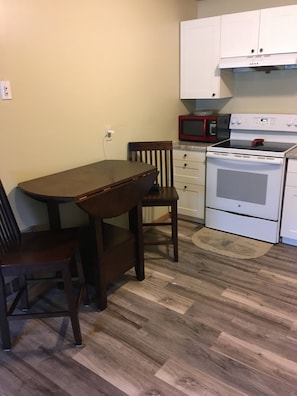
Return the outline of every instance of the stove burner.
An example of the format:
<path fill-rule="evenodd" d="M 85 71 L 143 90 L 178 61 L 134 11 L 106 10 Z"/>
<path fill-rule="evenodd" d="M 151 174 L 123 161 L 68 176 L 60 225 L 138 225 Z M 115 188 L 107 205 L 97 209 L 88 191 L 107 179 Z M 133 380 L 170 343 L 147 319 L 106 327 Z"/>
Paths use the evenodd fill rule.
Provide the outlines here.
<path fill-rule="evenodd" d="M 255 139 L 251 141 L 249 140 L 239 140 L 231 139 L 212 145 L 212 147 L 232 149 L 242 149 L 260 151 L 280 152 L 284 152 L 295 146 L 295 143 L 289 143 L 273 142 L 265 141 L 261 139 Z"/>

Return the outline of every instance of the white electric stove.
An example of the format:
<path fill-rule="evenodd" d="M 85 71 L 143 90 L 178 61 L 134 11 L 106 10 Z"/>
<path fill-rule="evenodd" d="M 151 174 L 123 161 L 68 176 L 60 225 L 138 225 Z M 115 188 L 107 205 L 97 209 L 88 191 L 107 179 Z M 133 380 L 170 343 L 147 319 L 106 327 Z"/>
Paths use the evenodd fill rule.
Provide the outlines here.
<path fill-rule="evenodd" d="M 286 154 L 297 145 L 297 115 L 273 114 L 232 114 L 230 121 L 230 139 L 221 142 L 208 147 L 206 155 L 206 206 L 205 223 L 207 227 L 273 243 L 279 242 L 280 221 L 286 164 Z"/>

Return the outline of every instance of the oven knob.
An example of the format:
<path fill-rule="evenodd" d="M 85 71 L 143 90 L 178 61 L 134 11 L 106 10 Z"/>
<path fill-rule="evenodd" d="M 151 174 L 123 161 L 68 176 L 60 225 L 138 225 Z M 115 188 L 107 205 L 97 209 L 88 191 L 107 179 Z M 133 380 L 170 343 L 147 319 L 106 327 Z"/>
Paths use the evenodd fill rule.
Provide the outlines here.
<path fill-rule="evenodd" d="M 287 127 L 288 125 L 289 127 L 293 125 L 293 121 L 291 120 L 290 119 L 287 123 Z"/>
<path fill-rule="evenodd" d="M 295 119 L 294 122 L 294 126 L 297 127 L 297 119 Z"/>
<path fill-rule="evenodd" d="M 237 124 L 240 125 L 242 124 L 242 120 L 238 119 L 240 120 L 237 120 Z"/>

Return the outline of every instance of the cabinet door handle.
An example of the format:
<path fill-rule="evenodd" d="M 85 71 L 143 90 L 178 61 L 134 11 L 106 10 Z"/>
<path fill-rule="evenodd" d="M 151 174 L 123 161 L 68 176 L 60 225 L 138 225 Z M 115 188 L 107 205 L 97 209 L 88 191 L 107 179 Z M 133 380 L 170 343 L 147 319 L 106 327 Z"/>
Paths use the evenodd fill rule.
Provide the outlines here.
<path fill-rule="evenodd" d="M 263 48 L 260 48 L 259 52 L 262 53 L 263 52 Z"/>
<path fill-rule="evenodd" d="M 187 163 L 184 163 L 184 167 L 187 167 Z"/>
<path fill-rule="evenodd" d="M 183 156 L 184 159 L 187 158 L 187 154 L 185 153 Z"/>
<path fill-rule="evenodd" d="M 184 187 L 184 190 L 188 189 L 187 188 L 186 184 Z"/>
<path fill-rule="evenodd" d="M 212 97 L 215 97 L 217 95 L 214 93 L 212 93 Z"/>

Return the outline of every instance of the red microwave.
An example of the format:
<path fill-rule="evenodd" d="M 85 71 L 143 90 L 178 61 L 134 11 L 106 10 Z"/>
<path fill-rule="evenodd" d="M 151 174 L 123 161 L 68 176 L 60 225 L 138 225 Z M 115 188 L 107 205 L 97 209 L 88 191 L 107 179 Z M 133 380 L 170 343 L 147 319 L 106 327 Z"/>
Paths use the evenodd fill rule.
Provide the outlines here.
<path fill-rule="evenodd" d="M 215 115 L 198 116 L 192 115 L 183 115 L 179 116 L 179 140 L 187 141 L 202 142 L 216 142 L 224 140 L 230 138 L 230 131 L 229 127 L 230 119 L 230 114 L 217 114 Z"/>

